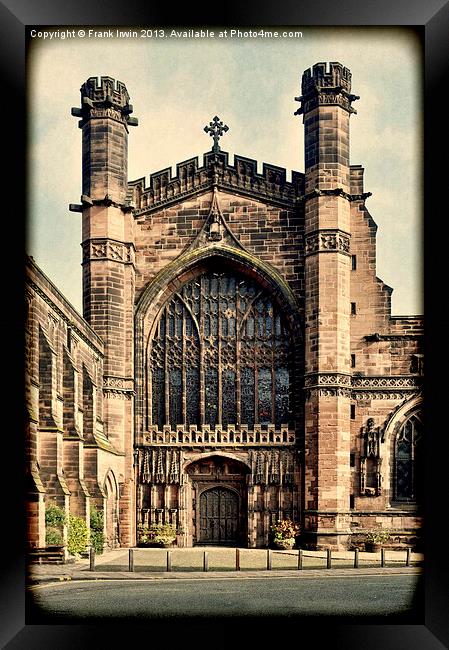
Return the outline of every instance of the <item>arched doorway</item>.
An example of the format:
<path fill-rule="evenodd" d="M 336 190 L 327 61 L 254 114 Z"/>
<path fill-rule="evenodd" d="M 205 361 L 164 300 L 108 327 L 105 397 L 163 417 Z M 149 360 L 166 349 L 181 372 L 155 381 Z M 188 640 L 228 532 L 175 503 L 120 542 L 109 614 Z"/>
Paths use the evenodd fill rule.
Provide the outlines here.
<path fill-rule="evenodd" d="M 193 544 L 206 545 L 238 546 L 247 544 L 247 492 L 246 479 L 248 468 L 244 463 L 229 457 L 216 455 L 203 458 L 188 465 L 187 470 L 190 488 L 192 515 L 192 530 L 190 531 Z"/>

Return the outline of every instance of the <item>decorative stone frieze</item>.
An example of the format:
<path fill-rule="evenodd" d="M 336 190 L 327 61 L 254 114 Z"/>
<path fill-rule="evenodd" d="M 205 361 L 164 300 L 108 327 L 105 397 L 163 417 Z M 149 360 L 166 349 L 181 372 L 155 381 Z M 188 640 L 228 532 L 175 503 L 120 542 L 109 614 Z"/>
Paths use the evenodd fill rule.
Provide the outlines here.
<path fill-rule="evenodd" d="M 319 252 L 339 252 L 350 255 L 350 235 L 339 231 L 324 230 L 322 231 L 312 233 L 306 236 L 305 249 L 305 254 L 310 255 Z"/>
<path fill-rule="evenodd" d="M 93 239 L 83 242 L 83 264 L 89 261 L 106 260 L 128 264 L 135 264 L 135 254 L 134 245 L 130 243 L 126 243 L 109 239 Z"/>

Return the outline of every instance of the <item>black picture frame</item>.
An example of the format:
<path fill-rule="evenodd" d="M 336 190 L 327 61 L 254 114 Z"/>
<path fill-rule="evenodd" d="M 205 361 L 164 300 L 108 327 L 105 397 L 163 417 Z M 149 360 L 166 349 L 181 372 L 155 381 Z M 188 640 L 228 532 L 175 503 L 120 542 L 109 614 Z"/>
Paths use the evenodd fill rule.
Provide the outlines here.
<path fill-rule="evenodd" d="M 1 102 L 3 130 L 13 136 L 10 145 L 4 148 L 3 197 L 3 242 L 9 250 L 8 273 L 4 270 L 4 297 L 7 316 L 2 319 L 3 330 L 14 364 L 3 363 L 8 386 L 8 404 L 4 406 L 4 440 L 6 444 L 7 466 L 13 469 L 2 500 L 3 540 L 5 544 L 1 587 L 3 606 L 0 639 L 3 648 L 117 647 L 118 628 L 126 631 L 126 624 L 90 625 L 25 625 L 25 578 L 23 492 L 18 486 L 23 465 L 22 404 L 23 387 L 22 302 L 23 255 L 20 250 L 25 241 L 25 226 L 26 154 L 25 61 L 26 27 L 48 25 L 239 25 L 297 25 L 301 26 L 410 25 L 422 30 L 425 44 L 425 173 L 424 225 L 426 346 L 425 418 L 428 443 L 426 447 L 425 558 L 425 621 L 416 625 L 341 625 L 336 621 L 330 625 L 314 622 L 308 631 L 319 645 L 331 644 L 337 648 L 378 648 L 437 649 L 449 646 L 447 558 L 444 544 L 447 504 L 445 485 L 447 440 L 444 412 L 445 386 L 443 371 L 448 367 L 446 339 L 449 322 L 444 297 L 446 271 L 444 239 L 444 226 L 439 223 L 447 211 L 445 192 L 447 184 L 447 121 L 443 99 L 449 78 L 449 2 L 438 0 L 377 0 L 334 2 L 329 0 L 271 3 L 267 0 L 216 6 L 215 16 L 190 4 L 175 10 L 173 6 L 130 0 L 125 4 L 114 1 L 91 3 L 87 0 L 60 4 L 55 0 L 5 0 L 0 4 L 1 66 L 4 93 Z M 260 620 L 235 626 L 231 621 L 190 621 L 180 619 L 181 625 L 152 621 L 147 625 L 132 624 L 132 637 L 151 645 L 157 632 L 164 632 L 173 644 L 210 643 L 216 648 L 230 645 L 241 647 L 268 639 L 268 632 L 277 635 L 280 645 L 305 643 L 305 624 L 299 620 Z"/>

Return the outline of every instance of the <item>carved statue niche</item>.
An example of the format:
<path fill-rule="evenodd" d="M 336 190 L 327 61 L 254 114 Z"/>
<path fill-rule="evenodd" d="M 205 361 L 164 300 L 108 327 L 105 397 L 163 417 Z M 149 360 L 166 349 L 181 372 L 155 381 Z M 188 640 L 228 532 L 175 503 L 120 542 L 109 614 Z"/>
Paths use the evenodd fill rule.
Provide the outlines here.
<path fill-rule="evenodd" d="M 384 430 L 379 426 L 375 428 L 375 422 L 373 418 L 369 418 L 366 424 L 361 431 L 361 437 L 363 441 L 362 451 L 360 459 L 360 494 L 363 496 L 379 496 L 381 492 L 382 477 L 381 468 L 382 460 L 380 452 L 380 447 L 384 440 Z"/>

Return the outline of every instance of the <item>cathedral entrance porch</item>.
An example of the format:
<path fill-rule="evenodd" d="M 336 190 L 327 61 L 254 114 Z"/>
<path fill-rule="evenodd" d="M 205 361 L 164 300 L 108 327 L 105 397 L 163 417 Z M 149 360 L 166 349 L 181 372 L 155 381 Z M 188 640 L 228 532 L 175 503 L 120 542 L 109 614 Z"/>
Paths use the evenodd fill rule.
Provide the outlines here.
<path fill-rule="evenodd" d="M 198 544 L 202 545 L 247 546 L 247 499 L 246 476 L 248 469 L 244 463 L 229 458 L 217 456 L 210 456 L 192 463 L 187 468 L 190 502 L 190 512 L 187 516 L 188 524 L 188 536 L 192 541 L 192 545 Z"/>

